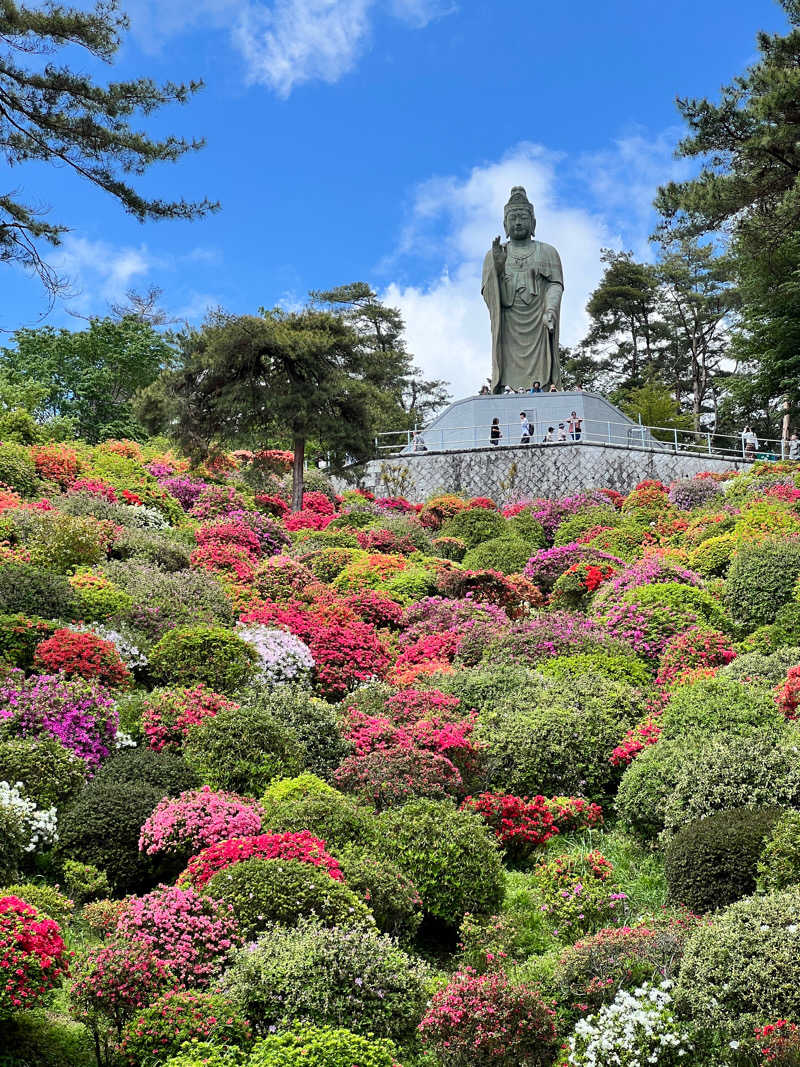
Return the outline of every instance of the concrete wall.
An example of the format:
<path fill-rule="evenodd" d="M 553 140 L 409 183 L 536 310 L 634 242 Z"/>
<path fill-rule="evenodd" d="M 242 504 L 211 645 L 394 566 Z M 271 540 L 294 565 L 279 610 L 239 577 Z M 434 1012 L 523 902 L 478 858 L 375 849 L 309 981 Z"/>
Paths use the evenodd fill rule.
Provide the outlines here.
<path fill-rule="evenodd" d="M 684 453 L 577 442 L 558 444 L 475 449 L 458 452 L 451 451 L 410 454 L 353 466 L 348 472 L 360 486 L 381 495 L 401 495 L 418 502 L 438 491 L 455 492 L 469 496 L 487 495 L 500 504 L 535 496 L 552 497 L 567 495 L 584 489 L 606 487 L 626 494 L 644 479 L 658 479 L 666 483 L 707 470 L 720 472 L 745 467 L 744 461 Z"/>

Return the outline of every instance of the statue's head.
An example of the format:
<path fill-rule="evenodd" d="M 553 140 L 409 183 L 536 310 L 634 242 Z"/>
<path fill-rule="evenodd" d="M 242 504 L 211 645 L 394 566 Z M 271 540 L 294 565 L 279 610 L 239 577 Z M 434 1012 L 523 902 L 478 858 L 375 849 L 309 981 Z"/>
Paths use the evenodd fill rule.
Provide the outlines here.
<path fill-rule="evenodd" d="M 504 227 L 506 235 L 516 240 L 523 240 L 531 237 L 535 231 L 535 217 L 533 205 L 528 199 L 524 188 L 520 186 L 514 186 L 511 191 L 509 200 L 505 206 L 504 213 Z"/>

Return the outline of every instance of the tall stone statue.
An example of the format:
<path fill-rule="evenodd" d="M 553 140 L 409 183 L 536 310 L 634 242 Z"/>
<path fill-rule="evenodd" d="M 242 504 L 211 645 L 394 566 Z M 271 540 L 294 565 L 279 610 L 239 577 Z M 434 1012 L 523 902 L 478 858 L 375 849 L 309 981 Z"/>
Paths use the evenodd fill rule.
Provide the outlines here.
<path fill-rule="evenodd" d="M 522 187 L 512 187 L 509 200 L 504 209 L 504 226 L 508 241 L 503 245 L 498 235 L 484 260 L 481 291 L 490 313 L 492 342 L 492 392 L 501 393 L 508 387 L 515 390 L 528 389 L 537 380 L 545 390 L 551 385 L 561 388 L 561 370 L 559 360 L 559 321 L 563 284 L 563 274 L 559 254 L 553 246 L 534 239 L 535 221 L 534 209 Z"/>

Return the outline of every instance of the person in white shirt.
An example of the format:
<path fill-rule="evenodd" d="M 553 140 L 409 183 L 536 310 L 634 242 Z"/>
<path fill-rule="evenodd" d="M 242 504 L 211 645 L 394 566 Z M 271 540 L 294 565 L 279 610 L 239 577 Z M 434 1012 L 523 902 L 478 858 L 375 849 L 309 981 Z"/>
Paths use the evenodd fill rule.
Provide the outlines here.
<path fill-rule="evenodd" d="M 560 442 L 567 442 L 567 435 L 565 425 L 562 421 L 558 427 L 557 440 Z"/>
<path fill-rule="evenodd" d="M 550 426 L 547 431 L 543 439 L 543 443 L 553 443 L 555 440 L 555 432 L 554 427 Z"/>
<path fill-rule="evenodd" d="M 750 426 L 746 426 L 742 432 L 741 436 L 742 440 L 744 458 L 751 461 L 755 459 L 755 453 L 759 446 L 759 441 L 754 431 Z"/>
<path fill-rule="evenodd" d="M 526 414 L 523 410 L 520 414 L 520 431 L 521 433 L 520 444 L 529 444 L 532 436 L 533 430 Z"/>

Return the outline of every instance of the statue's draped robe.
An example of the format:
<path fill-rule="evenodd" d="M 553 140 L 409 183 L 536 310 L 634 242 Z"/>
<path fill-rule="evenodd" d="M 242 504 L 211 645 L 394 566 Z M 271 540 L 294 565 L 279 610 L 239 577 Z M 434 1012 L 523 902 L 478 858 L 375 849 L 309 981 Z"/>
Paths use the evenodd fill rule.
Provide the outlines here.
<path fill-rule="evenodd" d="M 552 384 L 561 387 L 561 370 L 558 356 L 560 303 L 563 290 L 563 274 L 560 258 L 555 248 L 543 242 L 532 240 L 533 252 L 522 267 L 515 266 L 511 244 L 505 246 L 508 252 L 503 279 L 498 278 L 491 249 L 485 258 L 483 268 L 482 293 L 490 313 L 492 341 L 492 391 L 501 393 L 507 386 L 515 390 L 528 389 L 534 381 L 539 381 L 544 389 Z M 552 335 L 543 322 L 544 312 L 549 308 L 555 312 L 556 326 Z"/>

